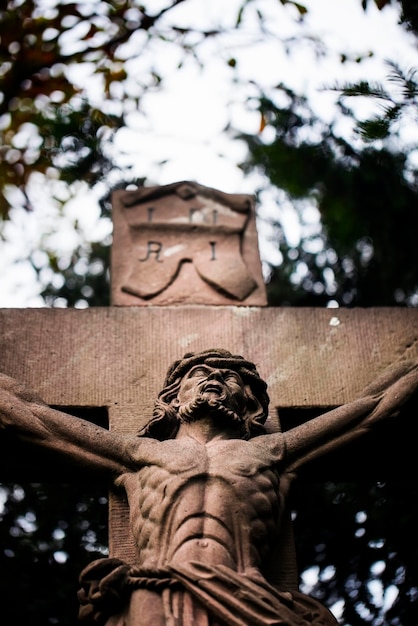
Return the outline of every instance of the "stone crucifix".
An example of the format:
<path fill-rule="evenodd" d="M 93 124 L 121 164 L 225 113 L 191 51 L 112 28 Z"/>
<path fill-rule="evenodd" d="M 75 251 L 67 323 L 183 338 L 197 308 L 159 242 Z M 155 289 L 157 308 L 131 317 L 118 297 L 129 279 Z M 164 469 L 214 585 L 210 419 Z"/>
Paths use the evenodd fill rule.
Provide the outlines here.
<path fill-rule="evenodd" d="M 121 436 L 51 408 L 25 386 L 4 374 L 0 379 L 0 425 L 20 438 L 55 454 L 87 472 L 99 473 L 112 481 L 115 489 L 124 491 L 129 503 L 131 531 L 136 545 L 135 563 L 126 563 L 118 559 L 99 559 L 81 573 L 80 619 L 110 626 L 265 626 L 272 625 L 305 626 L 330 626 L 337 623 L 332 615 L 316 601 L 294 589 L 283 587 L 279 576 L 281 536 L 286 499 L 291 482 L 305 463 L 357 438 L 371 430 L 382 420 L 396 415 L 402 406 L 418 389 L 418 363 L 403 361 L 389 369 L 353 401 L 286 432 L 266 434 L 264 427 L 268 414 L 269 399 L 266 386 L 253 363 L 224 349 L 211 349 L 196 353 L 188 353 L 169 368 L 163 388 L 157 398 L 152 419 L 138 435 Z"/>
<path fill-rule="evenodd" d="M 373 430 L 376 434 L 383 419 L 394 418 L 418 387 L 416 329 L 417 310 L 312 310 L 267 308 L 256 239 L 253 201 L 248 196 L 224 194 L 193 183 L 183 182 L 158 188 L 116 192 L 114 203 L 114 248 L 112 252 L 112 307 L 83 310 L 0 310 L 0 351 L 2 358 L 0 385 L 0 428 L 26 442 L 48 459 L 61 460 L 80 474 L 103 477 L 111 482 L 110 531 L 110 557 L 87 565 L 80 578 L 80 620 L 108 626 L 329 626 L 337 622 L 321 604 L 299 592 L 289 531 L 288 492 L 293 481 L 314 459 L 327 459 L 327 454 Z M 338 407 L 280 433 L 276 409 L 333 407 Z M 110 431 L 51 407 L 102 407 L 109 414 Z M 12 444 L 8 467 L 16 461 Z"/>

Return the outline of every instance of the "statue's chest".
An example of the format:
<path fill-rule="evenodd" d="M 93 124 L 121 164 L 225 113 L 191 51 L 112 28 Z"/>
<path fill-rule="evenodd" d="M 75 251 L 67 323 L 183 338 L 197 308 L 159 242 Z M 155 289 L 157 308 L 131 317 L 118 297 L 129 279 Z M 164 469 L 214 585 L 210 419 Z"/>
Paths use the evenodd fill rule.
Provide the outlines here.
<path fill-rule="evenodd" d="M 155 507 L 161 513 L 165 507 L 181 501 L 186 510 L 196 510 L 202 507 L 209 509 L 222 505 L 222 508 L 233 501 L 239 501 L 244 508 L 248 507 L 252 508 L 263 499 L 274 500 L 279 488 L 279 479 L 273 457 L 265 450 L 248 442 L 234 440 L 232 441 L 219 441 L 207 444 L 171 442 L 164 454 L 164 464 L 151 464 L 140 470 L 135 481 L 138 500 L 145 511 Z"/>
<path fill-rule="evenodd" d="M 159 460 L 144 467 L 135 475 L 131 475 L 125 484 L 130 502 L 132 528 L 143 557 L 149 553 L 154 559 L 158 546 L 167 545 L 178 546 L 192 537 L 201 536 L 220 537 L 220 541 L 244 532 L 259 544 L 270 532 L 270 526 L 275 525 L 277 515 L 279 480 L 273 459 L 261 447 L 238 441 L 221 441 L 205 445 L 190 443 L 186 445 L 173 441 L 164 449 L 164 463 Z"/>

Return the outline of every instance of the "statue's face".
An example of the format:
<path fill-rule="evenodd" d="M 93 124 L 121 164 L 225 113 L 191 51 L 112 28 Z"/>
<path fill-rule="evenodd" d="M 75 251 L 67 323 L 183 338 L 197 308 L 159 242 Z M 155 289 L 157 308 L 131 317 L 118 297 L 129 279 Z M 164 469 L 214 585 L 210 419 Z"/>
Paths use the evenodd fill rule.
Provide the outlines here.
<path fill-rule="evenodd" d="M 197 365 L 189 370 L 182 379 L 177 395 L 177 400 L 180 405 L 186 405 L 194 401 L 199 398 L 214 402 L 219 403 L 241 416 L 246 412 L 247 396 L 246 387 L 238 373 L 229 369 L 221 369 L 215 368 L 205 365 Z"/>

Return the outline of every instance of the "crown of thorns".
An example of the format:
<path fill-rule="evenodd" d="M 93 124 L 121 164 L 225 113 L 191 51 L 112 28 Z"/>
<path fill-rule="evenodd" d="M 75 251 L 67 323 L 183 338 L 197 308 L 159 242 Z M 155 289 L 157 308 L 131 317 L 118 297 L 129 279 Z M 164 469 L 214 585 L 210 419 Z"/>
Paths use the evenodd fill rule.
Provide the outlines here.
<path fill-rule="evenodd" d="M 249 385 L 253 394 L 257 398 L 261 405 L 266 418 L 268 414 L 269 398 L 267 391 L 267 383 L 260 377 L 254 363 L 248 361 L 239 355 L 235 355 L 228 351 L 223 349 L 210 349 L 197 353 L 190 352 L 185 354 L 183 358 L 174 362 L 168 370 L 164 384 L 165 389 L 172 386 L 188 372 L 192 367 L 202 364 L 221 369 L 230 369 L 236 371 L 241 377 L 244 383 Z"/>

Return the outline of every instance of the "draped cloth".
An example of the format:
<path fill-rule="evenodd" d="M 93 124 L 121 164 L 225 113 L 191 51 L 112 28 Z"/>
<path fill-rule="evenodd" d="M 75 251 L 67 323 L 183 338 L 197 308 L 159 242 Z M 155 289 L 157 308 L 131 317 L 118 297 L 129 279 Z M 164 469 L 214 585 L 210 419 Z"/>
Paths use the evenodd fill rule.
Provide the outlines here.
<path fill-rule="evenodd" d="M 86 624 L 114 626 L 306 626 L 336 626 L 337 622 L 330 612 L 317 601 L 299 592 L 280 591 L 268 583 L 256 568 L 246 573 L 237 572 L 223 565 L 208 565 L 192 561 L 181 566 L 169 566 L 163 570 L 148 570 L 132 567 L 118 559 L 100 559 L 87 566 L 80 575 L 81 588 L 78 594 L 80 605 L 79 619 Z"/>

